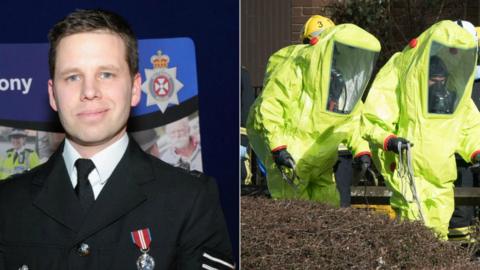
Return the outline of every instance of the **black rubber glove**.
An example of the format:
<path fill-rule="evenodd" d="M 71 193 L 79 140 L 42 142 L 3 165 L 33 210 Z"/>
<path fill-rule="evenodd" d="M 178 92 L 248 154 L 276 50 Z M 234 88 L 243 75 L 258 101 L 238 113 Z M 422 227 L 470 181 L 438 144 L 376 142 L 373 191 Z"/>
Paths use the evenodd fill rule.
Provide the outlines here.
<path fill-rule="evenodd" d="M 288 152 L 286 149 L 283 149 L 272 152 L 272 153 L 274 161 L 278 167 L 283 166 L 285 166 L 293 169 L 295 165 L 295 163 L 292 157 Z"/>
<path fill-rule="evenodd" d="M 354 158 L 352 164 L 353 168 L 358 170 L 367 169 L 371 167 L 372 161 L 369 155 L 365 154 Z"/>
<path fill-rule="evenodd" d="M 401 148 L 402 150 L 407 148 L 407 145 L 409 142 L 412 147 L 414 145 L 407 140 L 407 139 L 400 137 L 392 137 L 388 140 L 387 145 L 387 149 L 388 151 L 392 151 L 398 154 L 398 143 L 401 142 Z"/>

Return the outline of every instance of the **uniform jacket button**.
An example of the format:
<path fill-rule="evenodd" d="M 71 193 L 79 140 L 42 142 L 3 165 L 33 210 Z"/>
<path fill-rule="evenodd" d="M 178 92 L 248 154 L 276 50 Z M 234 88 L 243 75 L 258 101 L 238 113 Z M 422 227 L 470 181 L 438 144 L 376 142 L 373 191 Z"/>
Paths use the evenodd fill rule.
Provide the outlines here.
<path fill-rule="evenodd" d="M 77 252 L 79 256 L 88 256 L 90 253 L 90 249 L 89 245 L 85 243 L 82 243 L 77 246 Z"/>

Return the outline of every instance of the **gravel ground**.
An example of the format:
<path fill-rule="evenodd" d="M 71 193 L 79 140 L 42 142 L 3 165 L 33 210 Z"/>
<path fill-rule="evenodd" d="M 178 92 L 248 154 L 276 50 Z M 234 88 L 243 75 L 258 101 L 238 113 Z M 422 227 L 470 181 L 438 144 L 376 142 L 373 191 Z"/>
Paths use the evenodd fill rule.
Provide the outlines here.
<path fill-rule="evenodd" d="M 480 269 L 480 265 L 472 260 L 471 251 L 456 244 L 437 240 L 433 233 L 417 222 L 406 222 L 398 223 L 389 219 L 385 216 L 368 210 L 348 208 L 333 208 L 327 205 L 304 201 L 273 200 L 268 198 L 241 196 L 241 270 L 256 269 L 399 269 Z"/>

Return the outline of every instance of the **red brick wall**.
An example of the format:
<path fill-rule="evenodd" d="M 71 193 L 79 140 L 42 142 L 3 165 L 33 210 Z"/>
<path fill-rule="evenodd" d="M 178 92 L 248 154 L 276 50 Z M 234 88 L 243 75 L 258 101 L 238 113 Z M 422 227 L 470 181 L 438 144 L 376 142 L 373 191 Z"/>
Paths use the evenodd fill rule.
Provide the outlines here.
<path fill-rule="evenodd" d="M 311 15 L 317 14 L 332 18 L 335 24 L 346 23 L 334 18 L 335 7 L 347 1 L 358 1 L 356 0 L 241 0 L 242 25 L 241 58 L 242 65 L 248 68 L 254 85 L 262 85 L 266 62 L 271 54 L 282 47 L 292 44 L 300 43 L 300 32 L 303 25 Z M 410 40 L 422 32 L 437 19 L 467 19 L 475 25 L 480 25 L 480 0 L 444 0 L 439 2 L 443 4 L 442 12 L 439 17 L 435 10 L 431 9 L 424 12 L 416 7 L 426 3 L 426 0 L 390 0 L 391 13 L 394 18 L 394 23 L 390 24 L 391 30 L 389 40 L 380 40 L 382 44 L 382 57 L 387 59 L 395 52 L 402 49 Z M 411 18 L 417 14 L 416 18 Z"/>

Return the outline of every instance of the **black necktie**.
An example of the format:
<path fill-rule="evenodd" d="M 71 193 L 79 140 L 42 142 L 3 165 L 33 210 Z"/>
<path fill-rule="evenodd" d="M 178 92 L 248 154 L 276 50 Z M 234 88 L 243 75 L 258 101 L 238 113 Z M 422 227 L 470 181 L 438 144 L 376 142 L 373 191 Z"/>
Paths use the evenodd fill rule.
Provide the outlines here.
<path fill-rule="evenodd" d="M 94 163 L 89 159 L 77 159 L 75 163 L 77 170 L 77 184 L 75 188 L 75 191 L 82 206 L 85 211 L 88 210 L 95 200 L 93 191 L 90 183 L 88 179 L 88 176 L 95 167 Z"/>
<path fill-rule="evenodd" d="M 19 154 L 18 156 L 18 152 L 15 151 L 13 158 L 13 163 L 15 163 L 18 158 Z"/>

